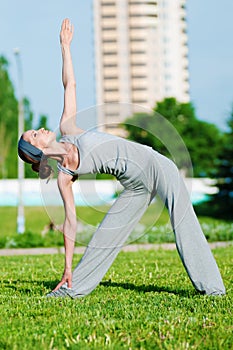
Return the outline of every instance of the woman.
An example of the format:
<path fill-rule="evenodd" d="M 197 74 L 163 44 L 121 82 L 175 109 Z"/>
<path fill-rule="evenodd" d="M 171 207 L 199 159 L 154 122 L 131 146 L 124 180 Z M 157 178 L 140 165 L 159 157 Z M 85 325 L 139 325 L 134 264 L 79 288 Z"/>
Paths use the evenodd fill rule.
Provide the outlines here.
<path fill-rule="evenodd" d="M 65 266 L 62 280 L 48 296 L 60 296 L 81 297 L 90 293 L 99 283 L 111 265 L 126 240 L 156 194 L 160 196 L 168 209 L 175 236 L 178 251 L 185 268 L 196 290 L 204 294 L 213 295 L 225 294 L 225 289 L 216 263 L 213 257 L 194 212 L 186 189 L 174 163 L 150 148 L 115 136 L 97 132 L 86 132 L 75 125 L 76 105 L 76 89 L 70 47 L 73 35 L 73 27 L 67 18 L 62 23 L 60 38 L 63 63 L 62 76 L 64 88 L 64 108 L 60 123 L 61 140 L 57 143 L 55 133 L 43 129 L 26 131 L 19 140 L 18 149 L 19 156 L 25 161 L 32 164 L 32 168 L 39 173 L 41 179 L 50 176 L 51 169 L 47 163 L 47 158 L 57 159 L 59 172 L 58 177 L 58 186 L 64 203 L 65 219 L 63 227 L 65 251 Z M 81 260 L 72 274 L 72 262 L 76 230 L 76 214 L 72 186 L 78 175 L 89 173 L 106 173 L 115 175 L 125 188 L 108 212 L 93 236 Z"/>

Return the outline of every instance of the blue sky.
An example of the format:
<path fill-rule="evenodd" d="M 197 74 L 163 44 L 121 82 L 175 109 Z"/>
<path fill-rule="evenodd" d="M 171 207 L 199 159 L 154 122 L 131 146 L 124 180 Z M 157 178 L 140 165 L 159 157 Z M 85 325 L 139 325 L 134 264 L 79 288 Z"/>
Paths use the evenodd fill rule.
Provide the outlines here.
<path fill-rule="evenodd" d="M 18 82 L 15 57 L 13 51 L 15 47 L 20 48 L 23 71 L 23 85 L 24 95 L 28 97 L 31 103 L 31 107 L 36 117 L 40 114 L 47 114 L 49 118 L 49 124 L 52 129 L 56 127 L 61 114 L 63 103 L 63 92 L 61 80 L 61 60 L 59 40 L 60 25 L 63 18 L 69 17 L 75 26 L 75 35 L 72 47 L 72 51 L 77 81 L 77 89 L 78 107 L 82 110 L 95 105 L 94 90 L 94 56 L 92 29 L 93 20 L 91 10 L 92 0 L 70 0 L 66 2 L 61 0 L 39 1 L 22 0 L 18 1 L 0 0 L 0 54 L 5 56 L 10 64 L 10 75 L 18 94 Z M 191 95 L 191 100 L 195 105 L 198 118 L 217 124 L 220 128 L 224 128 L 233 102 L 233 47 L 232 43 L 233 25 L 232 17 L 233 9 L 233 2 L 226 0 L 219 2 L 211 0 L 187 0 L 188 20 L 189 48 Z M 84 127 L 89 127 L 94 121 L 90 119 Z"/>

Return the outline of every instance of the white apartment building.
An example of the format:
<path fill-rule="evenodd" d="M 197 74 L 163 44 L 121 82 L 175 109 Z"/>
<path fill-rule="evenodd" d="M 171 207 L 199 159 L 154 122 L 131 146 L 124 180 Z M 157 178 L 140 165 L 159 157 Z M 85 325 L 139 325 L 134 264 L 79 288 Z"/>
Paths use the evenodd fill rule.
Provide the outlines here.
<path fill-rule="evenodd" d="M 95 56 L 96 105 L 107 104 L 105 108 L 99 110 L 97 123 L 106 125 L 102 129 L 114 132 L 116 125 L 137 110 L 137 105 L 150 109 L 154 107 L 156 102 L 166 97 L 174 97 L 181 102 L 189 101 L 188 43 L 187 35 L 186 12 L 185 8 L 186 0 L 93 0 L 94 28 Z M 122 104 L 126 103 L 125 108 L 119 107 L 118 103 Z"/>

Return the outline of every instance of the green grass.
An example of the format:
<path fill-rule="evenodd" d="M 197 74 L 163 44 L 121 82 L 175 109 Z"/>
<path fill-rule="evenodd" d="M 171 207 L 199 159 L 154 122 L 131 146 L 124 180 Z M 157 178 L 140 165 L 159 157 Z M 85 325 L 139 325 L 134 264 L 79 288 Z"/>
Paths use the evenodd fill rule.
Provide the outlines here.
<path fill-rule="evenodd" d="M 175 251 L 142 251 L 135 253 L 120 253 L 101 284 L 88 296 L 81 299 L 48 299 L 43 296 L 54 287 L 60 278 L 63 266 L 63 255 L 43 256 L 28 256 L 0 257 L 1 270 L 0 289 L 0 349 L 18 350 L 45 349 L 61 350 L 66 349 L 167 349 L 175 350 L 190 349 L 210 350 L 214 349 L 232 349 L 233 340 L 232 313 L 233 296 L 232 285 L 233 280 L 232 273 L 233 258 L 231 248 L 215 249 L 214 254 L 220 268 L 227 290 L 227 295 L 222 297 L 213 297 L 201 296 L 195 292 Z M 81 257 L 75 256 L 75 264 Z"/>
<path fill-rule="evenodd" d="M 25 207 L 26 229 L 26 233 L 23 235 L 16 234 L 16 227 L 17 209 L 12 207 L 0 207 L 1 227 L 0 244 L 0 248 L 44 247 L 59 246 L 63 245 L 63 237 L 61 233 L 57 231 L 53 231 L 46 229 L 52 220 L 57 224 L 63 224 L 64 212 L 62 207 L 46 207 L 46 211 L 44 207 Z M 128 239 L 127 243 L 151 243 L 174 242 L 174 237 L 167 212 L 161 207 L 160 203 L 154 203 L 148 209 L 138 225 Z M 103 218 L 109 207 L 97 206 L 99 207 L 77 207 L 77 217 L 82 226 L 77 235 L 77 245 L 86 245 L 90 239 L 96 227 Z M 228 241 L 233 240 L 233 222 L 227 222 L 211 218 L 199 217 L 200 222 L 208 241 Z"/>

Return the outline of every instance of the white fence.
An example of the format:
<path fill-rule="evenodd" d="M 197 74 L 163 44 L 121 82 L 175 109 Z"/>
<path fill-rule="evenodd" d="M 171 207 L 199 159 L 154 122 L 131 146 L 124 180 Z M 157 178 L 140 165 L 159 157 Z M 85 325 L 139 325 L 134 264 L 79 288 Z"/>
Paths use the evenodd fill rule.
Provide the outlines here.
<path fill-rule="evenodd" d="M 114 199 L 116 192 L 119 192 L 122 188 L 118 181 L 110 180 L 78 180 L 73 184 L 73 189 L 76 205 L 80 205 L 84 206 L 93 204 L 96 205 L 111 203 Z M 33 206 L 52 205 L 59 206 L 63 204 L 57 187 L 56 180 L 51 180 L 47 185 L 45 181 L 41 181 L 37 179 L 25 179 L 22 183 L 22 195 L 24 206 Z M 187 178 L 185 182 L 191 197 L 192 202 L 196 203 L 205 199 L 205 196 L 216 192 L 218 190 L 214 186 L 214 180 L 206 178 L 194 178 L 196 179 Z M 0 206 L 18 206 L 19 187 L 19 183 L 17 179 L 10 180 L 0 180 Z"/>

